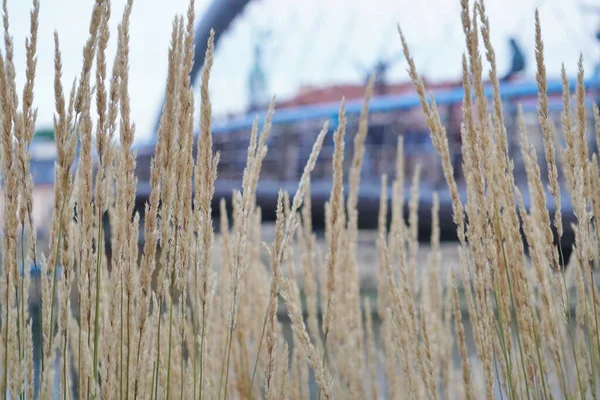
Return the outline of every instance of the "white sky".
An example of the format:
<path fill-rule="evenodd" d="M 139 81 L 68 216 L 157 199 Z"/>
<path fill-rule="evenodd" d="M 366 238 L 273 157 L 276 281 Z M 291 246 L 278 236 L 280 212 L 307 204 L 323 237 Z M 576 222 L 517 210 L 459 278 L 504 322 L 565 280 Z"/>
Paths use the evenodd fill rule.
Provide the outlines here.
<path fill-rule="evenodd" d="M 211 83 L 214 114 L 244 109 L 247 100 L 246 81 L 252 58 L 254 32 L 268 27 L 272 32 L 265 50 L 265 55 L 270 91 L 279 98 L 289 97 L 303 84 L 322 84 L 359 81 L 364 78 L 357 65 L 372 66 L 380 55 L 385 58 L 396 55 L 401 48 L 394 24 L 400 23 L 410 45 L 418 67 L 429 79 L 457 79 L 460 75 L 460 59 L 464 46 L 458 0 L 254 0 L 219 43 Z M 558 77 L 561 62 L 565 62 L 569 74 L 575 74 L 578 52 L 583 51 L 587 70 L 591 72 L 596 58 L 600 56 L 600 43 L 596 44 L 594 37 L 600 15 L 581 9 L 579 0 L 487 0 L 486 4 L 492 25 L 492 34 L 500 70 L 508 68 L 508 35 L 516 35 L 527 54 L 529 75 L 534 74 L 534 7 L 540 7 L 548 73 Z M 137 126 L 137 135 L 141 138 L 150 134 L 163 94 L 167 68 L 167 57 L 172 19 L 178 13 L 186 13 L 188 0 L 136 0 L 131 18 L 130 91 L 133 118 Z M 82 48 L 87 38 L 93 0 L 40 0 L 41 4 L 35 100 L 39 127 L 51 126 L 54 109 L 53 84 L 53 30 L 58 30 L 63 56 L 63 85 L 69 89 L 73 78 L 79 74 Z M 26 0 L 8 0 L 19 86 L 23 85 L 24 57 L 24 41 L 28 32 L 30 2 Z M 115 51 L 116 40 L 114 34 L 126 0 L 113 0 L 109 52 L 110 64 Z M 400 61 L 390 72 L 390 79 L 407 80 L 406 64 Z M 196 12 L 198 19 L 211 0 L 196 0 Z M 586 0 L 585 4 L 600 5 L 600 0 Z"/>

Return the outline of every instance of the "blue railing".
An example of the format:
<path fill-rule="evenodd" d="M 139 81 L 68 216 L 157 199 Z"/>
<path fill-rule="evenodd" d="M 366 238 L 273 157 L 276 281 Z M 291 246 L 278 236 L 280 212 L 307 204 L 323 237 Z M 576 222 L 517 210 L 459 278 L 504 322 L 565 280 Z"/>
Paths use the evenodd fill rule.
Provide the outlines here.
<path fill-rule="evenodd" d="M 298 107 L 291 109 L 276 110 L 273 120 L 273 124 L 286 124 L 309 120 L 326 119 L 336 119 L 339 111 L 340 102 L 336 102 Z M 374 97 L 370 103 L 370 112 L 387 112 L 399 110 L 404 110 L 420 106 L 420 100 L 416 92 L 404 95 L 395 95 Z M 233 120 L 215 123 L 212 128 L 213 133 L 222 133 L 251 128 L 257 117 L 260 125 L 264 122 L 266 114 L 265 110 L 257 113 L 243 116 Z M 500 85 L 501 98 L 505 100 L 516 99 L 523 97 L 533 97 L 538 95 L 538 87 L 535 81 L 515 83 L 505 83 Z M 461 102 L 464 96 L 464 92 L 462 88 L 438 90 L 434 92 L 434 99 L 438 105 L 446 105 Z M 359 114 L 362 109 L 362 99 L 346 102 L 346 115 Z M 562 93 L 562 82 L 558 80 L 548 81 L 548 95 Z M 584 81 L 585 90 L 600 88 L 600 75 Z M 488 84 L 485 89 L 486 96 L 492 97 L 492 87 Z M 570 90 L 574 90 L 577 81 L 573 79 L 570 83 Z M 560 107 L 560 103 L 554 107 Z"/>

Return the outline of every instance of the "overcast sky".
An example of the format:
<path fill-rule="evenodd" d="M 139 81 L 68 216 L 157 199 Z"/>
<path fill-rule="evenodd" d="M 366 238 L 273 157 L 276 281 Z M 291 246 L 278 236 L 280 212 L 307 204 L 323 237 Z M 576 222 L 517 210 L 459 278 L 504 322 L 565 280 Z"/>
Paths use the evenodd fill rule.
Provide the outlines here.
<path fill-rule="evenodd" d="M 251 64 L 255 33 L 269 28 L 270 36 L 265 42 L 265 62 L 270 92 L 280 98 L 291 96 L 302 84 L 320 84 L 360 81 L 364 78 L 359 66 L 371 67 L 379 57 L 395 57 L 401 49 L 394 24 L 401 23 L 418 67 L 429 79 L 457 79 L 460 75 L 460 59 L 464 44 L 460 22 L 459 0 L 255 0 L 235 22 L 219 44 L 211 84 L 211 92 L 215 114 L 244 109 L 247 98 L 247 76 Z M 487 0 L 487 7 L 500 70 L 508 68 L 508 36 L 516 35 L 528 56 L 528 73 L 533 76 L 534 7 L 540 7 L 548 72 L 555 77 L 560 73 L 560 62 L 565 62 L 569 74 L 574 75 L 579 51 L 584 53 L 587 70 L 591 72 L 596 58 L 600 58 L 600 46 L 594 38 L 600 15 L 582 9 L 580 0 Z M 131 18 L 130 88 L 132 113 L 140 138 L 149 135 L 163 94 L 167 68 L 167 56 L 172 19 L 178 13 L 185 13 L 189 0 L 136 0 Z M 40 0 L 41 4 L 35 101 L 38 111 L 38 127 L 51 126 L 54 108 L 53 91 L 53 30 L 58 30 L 63 56 L 63 84 L 68 88 L 80 69 L 82 48 L 87 38 L 93 0 Z M 26 0 L 8 0 L 12 32 L 14 36 L 18 84 L 22 88 L 24 64 L 24 41 L 28 31 L 30 2 Z M 114 33 L 126 0 L 113 0 L 109 52 L 109 63 L 114 56 L 116 43 Z M 390 77 L 396 80 L 407 80 L 405 63 L 400 60 L 390 72 Z M 198 19 L 211 0 L 196 0 L 196 11 Z M 585 4 L 600 5 L 600 0 L 585 0 Z"/>

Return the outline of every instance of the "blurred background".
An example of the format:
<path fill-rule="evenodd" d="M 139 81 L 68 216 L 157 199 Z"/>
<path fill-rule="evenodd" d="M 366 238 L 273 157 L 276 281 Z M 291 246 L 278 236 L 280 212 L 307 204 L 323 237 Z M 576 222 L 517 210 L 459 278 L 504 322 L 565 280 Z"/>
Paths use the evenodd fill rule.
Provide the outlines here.
<path fill-rule="evenodd" d="M 460 2 L 444 0 L 375 0 L 371 1 L 357 0 L 259 0 L 231 1 L 196 0 L 197 21 L 201 22 L 212 4 L 241 4 L 237 14 L 221 35 L 217 48 L 211 86 L 215 116 L 246 112 L 254 96 L 270 98 L 274 94 L 280 101 L 295 96 L 305 88 L 350 84 L 361 85 L 381 62 L 387 67 L 386 76 L 390 84 L 406 82 L 405 63 L 396 31 L 397 22 L 402 26 L 420 71 L 429 81 L 460 81 L 460 60 L 464 45 L 460 16 Z M 496 50 L 500 71 L 507 72 L 510 66 L 510 38 L 515 38 L 527 58 L 523 75 L 534 78 L 534 8 L 539 7 L 543 28 L 548 74 L 559 77 L 561 62 L 565 62 L 568 72 L 574 73 L 579 52 L 583 52 L 588 77 L 600 59 L 600 44 L 595 37 L 600 21 L 600 0 L 507 0 L 485 2 L 492 26 L 492 40 Z M 130 87 L 133 117 L 137 125 L 137 135 L 140 140 L 153 136 L 154 120 L 161 104 L 167 72 L 167 57 L 172 19 L 176 13 L 186 13 L 189 0 L 135 0 L 131 21 Z M 67 83 L 80 72 L 82 48 L 87 38 L 93 1 L 69 0 L 41 0 L 36 94 L 39 124 L 51 126 L 53 111 L 53 30 L 59 32 L 63 54 L 64 79 Z M 12 29 L 15 41 L 17 65 L 25 65 L 23 46 L 29 27 L 30 1 L 8 0 Z M 108 52 L 109 66 L 116 50 L 116 29 L 126 0 L 112 0 L 111 37 Z M 257 67 L 265 78 L 264 94 L 249 94 L 249 78 Z M 24 74 L 18 74 L 19 82 L 24 83 Z"/>
<path fill-rule="evenodd" d="M 217 37 L 215 61 L 210 84 L 214 116 L 214 144 L 222 154 L 215 199 L 229 198 L 233 189 L 240 187 L 251 123 L 257 114 L 262 121 L 267 103 L 276 95 L 275 123 L 257 194 L 267 220 L 272 217 L 278 188 L 282 187 L 293 193 L 314 140 L 325 119 L 330 121 L 330 131 L 335 129 L 339 101 L 344 96 L 348 102 L 347 161 L 351 160 L 352 144 L 367 78 L 373 74 L 376 84 L 371 110 L 359 206 L 364 228 L 371 228 L 377 212 L 380 176 L 384 172 L 395 178 L 395 148 L 399 138 L 403 137 L 407 174 L 411 174 L 417 162 L 423 163 L 422 214 L 425 238 L 433 190 L 440 192 L 442 222 L 450 235 L 454 232 L 450 204 L 437 153 L 433 146 L 412 84 L 409 80 L 395 25 L 400 24 L 428 89 L 435 94 L 448 135 L 457 177 L 460 183 L 461 63 L 464 41 L 460 17 L 460 1 L 436 0 L 326 0 L 196 0 L 197 35 L 195 69 L 191 77 L 197 95 L 208 30 L 214 26 Z M 517 104 L 523 104 L 532 139 L 540 154 L 542 143 L 536 116 L 537 87 L 535 80 L 534 35 L 534 10 L 539 8 L 542 24 L 553 120 L 559 125 L 561 108 L 560 69 L 563 61 L 570 79 L 575 79 L 579 53 L 584 54 L 588 107 L 596 98 L 600 82 L 597 72 L 600 61 L 600 0 L 493 0 L 486 3 L 504 96 L 506 119 L 517 176 L 523 176 L 515 117 Z M 187 11 L 188 0 L 136 0 L 130 22 L 130 90 L 132 117 L 136 124 L 139 187 L 137 207 L 140 212 L 150 192 L 147 184 L 167 75 L 167 57 L 173 16 Z M 72 79 L 80 73 L 82 48 L 87 38 L 93 1 L 69 0 L 41 0 L 35 105 L 38 109 L 38 134 L 32 148 L 32 169 L 37 186 L 38 225 L 46 227 L 45 218 L 49 216 L 53 158 L 52 120 L 54 111 L 53 80 L 53 30 L 58 31 L 63 55 L 63 84 L 68 88 Z M 320 221 L 330 188 L 332 141 L 329 135 L 313 177 L 315 221 Z M 29 1 L 8 1 L 17 67 L 25 64 L 24 40 L 29 30 Z M 116 30 L 126 0 L 113 0 L 108 61 L 109 69 L 116 50 Z M 588 114 L 590 132 L 594 129 L 591 109 Z M 23 72 L 16 77 L 20 86 L 25 82 Z M 197 99 L 196 130 L 199 117 L 199 95 Z M 589 135 L 591 146 L 595 146 L 594 135 Z"/>

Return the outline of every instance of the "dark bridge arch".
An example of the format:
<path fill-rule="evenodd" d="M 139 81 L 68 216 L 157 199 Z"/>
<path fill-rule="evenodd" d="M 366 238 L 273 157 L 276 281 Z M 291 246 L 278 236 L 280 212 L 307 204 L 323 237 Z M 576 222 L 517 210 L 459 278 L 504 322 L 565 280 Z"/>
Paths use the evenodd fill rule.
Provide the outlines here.
<path fill-rule="evenodd" d="M 236 17 L 242 12 L 245 7 L 252 0 L 213 0 L 201 18 L 196 28 L 194 63 L 190 75 L 190 80 L 193 86 L 203 66 L 206 45 L 212 28 L 215 32 L 214 41 L 216 47 L 220 38 L 226 31 Z M 154 127 L 154 136 L 158 135 L 158 129 L 163 106 L 164 99 L 163 98 Z"/>

